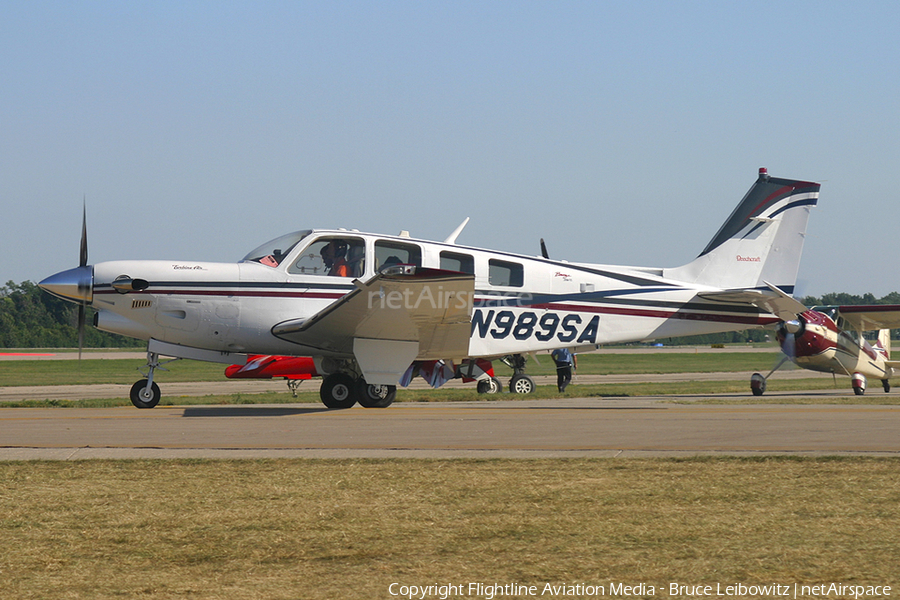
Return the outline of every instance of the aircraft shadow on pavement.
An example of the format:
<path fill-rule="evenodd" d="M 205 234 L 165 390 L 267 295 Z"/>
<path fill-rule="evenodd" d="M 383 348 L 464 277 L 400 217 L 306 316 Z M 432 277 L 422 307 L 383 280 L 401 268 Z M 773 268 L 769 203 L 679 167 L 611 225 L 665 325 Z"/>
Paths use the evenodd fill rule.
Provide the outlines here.
<path fill-rule="evenodd" d="M 206 406 L 202 407 L 189 407 L 184 410 L 183 417 L 272 417 L 291 416 L 329 412 L 333 410 L 326 407 L 311 406 L 308 408 L 260 406 L 219 406 L 213 407 Z"/>

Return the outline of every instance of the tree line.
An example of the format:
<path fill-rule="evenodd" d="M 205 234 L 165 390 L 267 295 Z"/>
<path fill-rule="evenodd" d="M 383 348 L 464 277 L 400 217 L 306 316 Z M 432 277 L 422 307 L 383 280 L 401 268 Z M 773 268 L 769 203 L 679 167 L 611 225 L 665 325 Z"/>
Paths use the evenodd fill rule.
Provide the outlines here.
<path fill-rule="evenodd" d="M 19 284 L 10 281 L 0 289 L 0 348 L 74 348 L 78 346 L 77 316 L 78 306 L 42 291 L 34 282 L 26 281 Z M 87 306 L 84 344 L 85 348 L 144 347 L 144 341 L 100 331 L 91 325 L 95 310 Z"/>
<path fill-rule="evenodd" d="M 34 282 L 26 281 L 19 284 L 10 281 L 0 289 L 0 348 L 72 348 L 78 346 L 77 319 L 77 306 L 44 292 Z M 883 304 L 900 304 L 900 292 L 892 292 L 880 299 L 868 292 L 862 296 L 844 293 L 829 293 L 820 297 L 806 296 L 799 300 L 806 306 Z M 683 338 L 671 338 L 659 341 L 667 345 L 754 342 L 766 341 L 771 332 L 762 328 L 749 330 Z M 87 311 L 84 346 L 90 348 L 127 347 L 144 347 L 144 341 L 100 331 L 90 325 L 95 311 L 89 306 Z M 895 339 L 900 339 L 900 330 L 894 330 L 891 335 Z"/>

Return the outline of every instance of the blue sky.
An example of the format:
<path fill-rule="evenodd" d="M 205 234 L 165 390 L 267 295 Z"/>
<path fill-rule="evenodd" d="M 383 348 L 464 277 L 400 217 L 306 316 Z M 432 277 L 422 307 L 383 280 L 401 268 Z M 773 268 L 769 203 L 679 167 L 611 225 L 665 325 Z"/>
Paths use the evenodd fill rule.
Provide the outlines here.
<path fill-rule="evenodd" d="M 35 280 L 77 264 L 82 198 L 87 202 L 91 262 L 133 258 L 234 261 L 265 240 L 296 229 L 334 226 L 442 240 L 467 216 L 473 217 L 459 243 L 537 255 L 542 236 L 554 257 L 612 264 L 672 266 L 688 262 L 700 252 L 755 179 L 761 165 L 774 176 L 822 182 L 820 201 L 812 216 L 797 292 L 817 295 L 833 291 L 882 295 L 900 289 L 894 258 L 900 210 L 892 180 L 900 163 L 900 4 L 893 2 L 180 2 L 0 2 L 0 196 L 6 217 L 0 223 L 0 282 Z"/>

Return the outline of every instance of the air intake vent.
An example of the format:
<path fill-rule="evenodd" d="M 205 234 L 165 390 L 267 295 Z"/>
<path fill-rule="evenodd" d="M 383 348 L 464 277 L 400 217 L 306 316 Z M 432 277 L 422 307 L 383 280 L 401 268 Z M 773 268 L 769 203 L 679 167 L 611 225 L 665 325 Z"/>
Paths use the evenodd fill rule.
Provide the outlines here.
<path fill-rule="evenodd" d="M 146 299 L 133 299 L 131 307 L 132 309 L 149 308 L 152 304 L 152 300 Z"/>

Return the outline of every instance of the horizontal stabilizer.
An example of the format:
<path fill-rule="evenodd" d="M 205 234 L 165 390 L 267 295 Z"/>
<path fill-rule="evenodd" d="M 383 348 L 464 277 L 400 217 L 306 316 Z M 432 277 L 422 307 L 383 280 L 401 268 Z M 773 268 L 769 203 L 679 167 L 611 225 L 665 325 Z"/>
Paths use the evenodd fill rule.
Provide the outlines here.
<path fill-rule="evenodd" d="M 760 309 L 773 314 L 783 321 L 789 321 L 806 311 L 807 307 L 775 286 L 766 282 L 770 289 L 766 290 L 757 289 L 729 290 L 710 292 L 704 292 L 698 295 L 705 299 L 727 302 L 744 303 L 750 304 Z"/>

